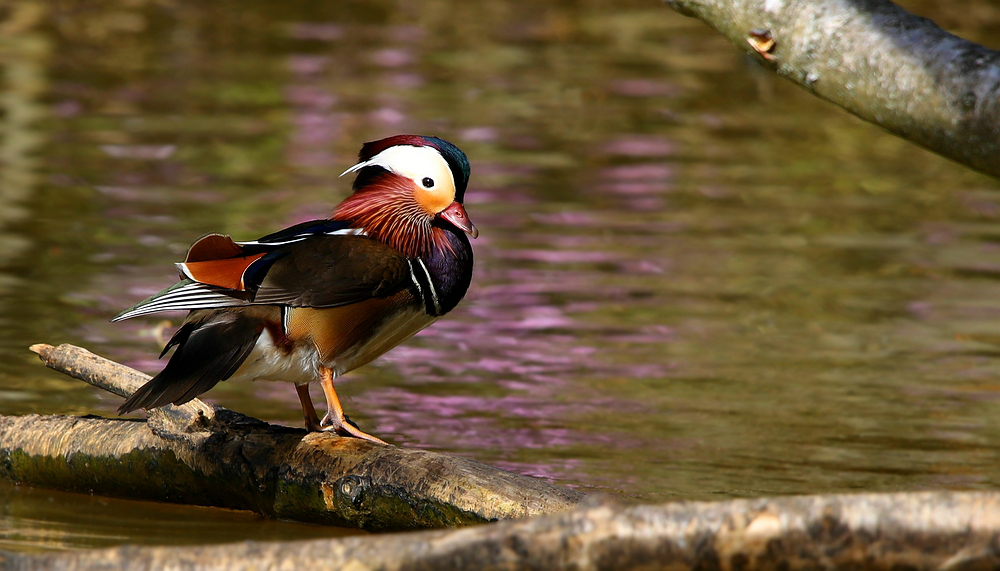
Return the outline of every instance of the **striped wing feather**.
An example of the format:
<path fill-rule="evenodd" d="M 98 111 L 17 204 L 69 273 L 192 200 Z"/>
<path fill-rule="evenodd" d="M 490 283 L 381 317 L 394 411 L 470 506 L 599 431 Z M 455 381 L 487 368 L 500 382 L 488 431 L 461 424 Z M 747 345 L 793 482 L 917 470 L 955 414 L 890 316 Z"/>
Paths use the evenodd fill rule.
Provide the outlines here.
<path fill-rule="evenodd" d="M 236 243 L 226 236 L 216 234 L 205 236 L 193 245 L 184 263 L 177 265 L 183 280 L 128 309 L 111 319 L 117 321 L 161 311 L 209 309 L 255 305 L 287 305 L 297 307 L 337 307 L 375 298 L 384 298 L 407 288 L 410 283 L 406 256 L 394 249 L 350 230 L 320 222 L 299 224 L 313 229 L 309 234 L 280 232 L 254 242 Z M 218 259 L 209 259 L 214 255 L 229 255 Z"/>

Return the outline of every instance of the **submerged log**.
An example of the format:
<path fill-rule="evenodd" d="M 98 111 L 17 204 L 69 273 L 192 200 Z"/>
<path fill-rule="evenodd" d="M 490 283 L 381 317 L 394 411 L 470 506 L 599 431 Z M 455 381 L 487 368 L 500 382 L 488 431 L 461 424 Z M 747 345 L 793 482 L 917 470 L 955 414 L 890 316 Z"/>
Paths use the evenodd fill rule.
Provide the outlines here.
<path fill-rule="evenodd" d="M 995 569 L 1000 567 L 1000 493 L 938 492 L 934 493 L 872 494 L 777 498 L 707 503 L 678 503 L 652 506 L 588 505 L 563 513 L 460 529 L 296 542 L 250 542 L 217 546 L 133 547 L 46 554 L 0 553 L 0 566 L 10 571 L 128 569 L 224 570 L 303 569 L 427 570 L 586 570 L 727 569 L 852 569 L 856 570 L 925 569 Z"/>
<path fill-rule="evenodd" d="M 578 503 L 585 494 L 538 479 L 500 470 L 473 460 L 430 452 L 376 444 L 352 438 L 273 425 L 197 400 L 181 406 L 170 405 L 150 412 L 148 420 L 28 415 L 0 418 L 0 478 L 15 483 L 109 496 L 249 510 L 268 517 L 373 530 L 410 529 L 461 525 L 561 511 Z M 49 367 L 125 397 L 150 378 L 144 374 L 71 345 L 31 347 Z"/>

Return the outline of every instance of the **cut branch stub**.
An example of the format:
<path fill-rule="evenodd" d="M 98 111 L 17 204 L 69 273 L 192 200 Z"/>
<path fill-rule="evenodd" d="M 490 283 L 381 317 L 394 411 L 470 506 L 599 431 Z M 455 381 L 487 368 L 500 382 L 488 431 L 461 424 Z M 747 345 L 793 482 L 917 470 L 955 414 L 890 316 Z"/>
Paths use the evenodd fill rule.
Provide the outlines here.
<path fill-rule="evenodd" d="M 46 366 L 96 387 L 125 398 L 130 396 L 150 379 L 149 375 L 98 356 L 82 348 L 68 344 L 62 344 L 57 347 L 47 344 L 34 344 L 28 348 L 37 354 Z M 159 424 L 177 424 L 177 430 L 181 430 L 180 426 L 189 426 L 193 423 L 204 424 L 214 418 L 216 408 L 196 398 L 182 406 L 167 405 L 150 412 L 150 421 Z"/>
<path fill-rule="evenodd" d="M 747 41 L 755 51 L 765 59 L 769 61 L 773 61 L 777 58 L 770 53 L 775 48 L 776 43 L 769 29 L 752 29 L 747 36 Z"/>

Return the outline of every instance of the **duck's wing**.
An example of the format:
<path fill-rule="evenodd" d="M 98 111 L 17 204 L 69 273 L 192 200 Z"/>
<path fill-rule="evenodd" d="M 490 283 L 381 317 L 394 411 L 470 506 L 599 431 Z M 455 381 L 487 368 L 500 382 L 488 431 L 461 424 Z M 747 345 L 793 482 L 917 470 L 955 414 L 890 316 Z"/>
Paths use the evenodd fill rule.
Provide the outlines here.
<path fill-rule="evenodd" d="M 174 310 L 217 309 L 252 305 L 285 305 L 295 307 L 336 307 L 379 297 L 386 297 L 404 289 L 418 289 L 419 284 L 413 274 L 413 264 L 399 251 L 366 237 L 358 230 L 336 221 L 322 220 L 300 224 L 251 242 L 235 242 L 228 236 L 213 234 L 201 238 L 191 247 L 184 262 L 177 264 L 182 281 L 125 310 L 111 320 L 118 321 L 155 312 Z"/>

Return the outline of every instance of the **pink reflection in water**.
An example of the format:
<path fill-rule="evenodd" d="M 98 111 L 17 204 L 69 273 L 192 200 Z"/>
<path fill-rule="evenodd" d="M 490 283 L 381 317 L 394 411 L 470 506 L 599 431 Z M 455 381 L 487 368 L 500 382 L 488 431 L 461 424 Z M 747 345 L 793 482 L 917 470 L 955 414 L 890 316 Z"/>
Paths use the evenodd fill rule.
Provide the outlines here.
<path fill-rule="evenodd" d="M 423 86 L 426 82 L 423 76 L 416 73 L 400 72 L 386 74 L 386 80 L 388 84 L 400 89 L 415 89 Z"/>
<path fill-rule="evenodd" d="M 670 166 L 660 163 L 641 163 L 637 164 L 625 165 L 603 169 L 600 174 L 604 178 L 625 181 L 648 180 L 668 179 L 673 177 L 674 171 Z"/>
<path fill-rule="evenodd" d="M 929 319 L 932 313 L 933 307 L 931 304 L 925 301 L 914 301 L 906 305 L 907 309 L 911 316 L 916 319 L 923 320 Z"/>
<path fill-rule="evenodd" d="M 331 142 L 340 137 L 342 129 L 342 116 L 332 111 L 337 102 L 337 97 L 325 88 L 316 83 L 316 75 L 325 69 L 329 62 L 328 58 L 320 58 L 312 56 L 296 55 L 289 59 L 289 66 L 294 75 L 298 76 L 300 82 L 285 87 L 284 94 L 293 111 L 292 123 L 295 128 L 291 136 L 287 150 L 288 162 L 293 165 L 308 167 L 323 167 L 334 163 L 334 157 L 329 148 Z"/>
<path fill-rule="evenodd" d="M 317 109 L 329 110 L 337 102 L 337 97 L 315 86 L 307 85 L 294 85 L 285 88 L 285 96 L 288 101 L 294 105 L 311 107 Z"/>
<path fill-rule="evenodd" d="M 52 106 L 52 113 L 57 116 L 63 118 L 68 118 L 73 117 L 81 113 L 84 109 L 83 103 L 73 100 L 65 100 L 67 101 L 62 101 Z"/>
<path fill-rule="evenodd" d="M 650 135 L 626 135 L 610 141 L 603 146 L 602 150 L 604 154 L 637 157 L 661 157 L 674 155 L 674 145 L 663 137 Z"/>
<path fill-rule="evenodd" d="M 418 25 L 398 25 L 396 26 L 388 26 L 383 29 L 385 36 L 395 41 L 402 43 L 416 43 L 424 39 L 426 35 L 426 30 Z"/>
<path fill-rule="evenodd" d="M 396 109 L 389 107 L 384 107 L 370 113 L 369 117 L 372 121 L 385 126 L 400 127 L 407 121 L 406 115 L 402 112 Z"/>
<path fill-rule="evenodd" d="M 618 256 L 610 252 L 559 250 L 510 250 L 503 252 L 499 252 L 500 256 L 506 259 L 523 260 L 553 264 L 580 263 L 600 263 L 617 261 Z"/>
<path fill-rule="evenodd" d="M 332 60 L 326 56 L 319 56 L 299 54 L 289 57 L 287 61 L 287 66 L 292 73 L 304 76 L 318 74 L 324 71 Z"/>
<path fill-rule="evenodd" d="M 594 226 L 597 219 L 591 214 L 585 212 L 571 211 L 565 211 L 552 214 L 540 214 L 534 213 L 530 214 L 531 218 L 543 224 L 554 225 L 579 227 Z"/>
<path fill-rule="evenodd" d="M 675 96 L 679 95 L 681 91 L 677 85 L 664 81 L 644 79 L 623 79 L 614 81 L 609 84 L 610 91 L 617 94 L 634 97 Z"/>
<path fill-rule="evenodd" d="M 499 138 L 499 134 L 496 128 L 490 127 L 473 127 L 462 130 L 459 134 L 459 138 L 466 141 L 475 142 L 496 142 Z"/>
<path fill-rule="evenodd" d="M 333 41 L 341 39 L 345 33 L 342 25 L 330 23 L 293 23 L 288 26 L 288 36 L 292 38 L 302 40 Z"/>
<path fill-rule="evenodd" d="M 414 62 L 414 55 L 409 49 L 401 48 L 388 48 L 376 51 L 370 54 L 369 59 L 374 64 L 379 66 L 392 68 L 405 66 Z"/>
<path fill-rule="evenodd" d="M 445 396 L 421 394 L 399 389 L 385 389 L 377 391 L 370 391 L 355 399 L 357 403 L 376 418 L 380 430 L 397 433 L 414 440 L 411 444 L 422 447 L 433 447 L 443 435 L 450 446 L 458 445 L 463 448 L 488 447 L 495 450 L 511 450 L 521 448 L 542 448 L 552 446 L 568 446 L 588 442 L 623 444 L 622 439 L 608 434 L 584 433 L 562 426 L 562 419 L 603 412 L 607 407 L 623 405 L 608 399 L 596 399 L 588 403 L 551 401 L 543 402 L 534 394 L 512 393 L 497 397 L 466 395 Z M 514 421 L 515 429 L 503 425 L 503 418 L 526 419 L 533 422 Z M 625 441 L 624 445 L 631 445 L 635 443 Z"/>
<path fill-rule="evenodd" d="M 175 204 L 183 202 L 202 204 L 212 204 L 221 202 L 225 200 L 224 194 L 220 192 L 200 189 L 196 190 L 184 190 L 174 189 L 167 193 L 158 188 L 153 188 L 141 186 L 101 186 L 92 187 L 105 196 L 113 198 L 117 201 L 160 204 Z"/>
<path fill-rule="evenodd" d="M 605 169 L 600 173 L 605 182 L 599 186 L 602 191 L 627 196 L 640 197 L 644 195 L 659 194 L 672 190 L 672 184 L 670 180 L 673 176 L 673 169 L 666 165 L 658 163 L 645 163 L 641 164 L 627 165 Z"/>

